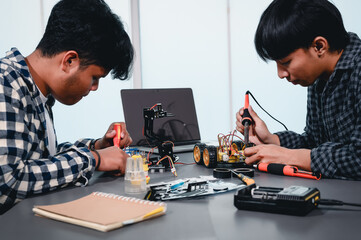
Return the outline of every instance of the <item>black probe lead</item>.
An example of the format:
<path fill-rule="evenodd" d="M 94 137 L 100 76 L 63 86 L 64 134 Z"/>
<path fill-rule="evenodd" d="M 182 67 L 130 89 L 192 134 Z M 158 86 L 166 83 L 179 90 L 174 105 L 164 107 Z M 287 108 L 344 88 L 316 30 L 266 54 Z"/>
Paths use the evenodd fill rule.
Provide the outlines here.
<path fill-rule="evenodd" d="M 353 203 L 349 203 L 337 200 L 329 199 L 320 199 L 318 203 L 320 205 L 336 205 L 340 206 L 344 205 L 351 206 L 361 207 L 361 204 Z"/>
<path fill-rule="evenodd" d="M 274 120 L 281 124 L 288 132 L 288 128 L 284 125 L 286 124 L 284 124 L 280 121 L 275 118 L 264 109 L 258 102 L 250 91 L 247 91 L 246 94 L 250 94 L 253 99 L 260 108 Z"/>

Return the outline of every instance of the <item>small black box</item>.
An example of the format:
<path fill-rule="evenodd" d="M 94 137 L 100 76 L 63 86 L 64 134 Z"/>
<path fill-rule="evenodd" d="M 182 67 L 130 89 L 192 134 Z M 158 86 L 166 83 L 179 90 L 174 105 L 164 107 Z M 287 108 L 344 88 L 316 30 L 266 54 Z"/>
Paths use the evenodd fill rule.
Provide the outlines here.
<path fill-rule="evenodd" d="M 319 189 L 300 186 L 292 186 L 285 188 L 263 187 L 256 187 L 255 185 L 251 185 L 239 190 L 234 196 L 234 204 L 238 209 L 276 213 L 303 216 L 307 214 L 319 205 L 318 204 L 320 198 L 320 194 Z"/>

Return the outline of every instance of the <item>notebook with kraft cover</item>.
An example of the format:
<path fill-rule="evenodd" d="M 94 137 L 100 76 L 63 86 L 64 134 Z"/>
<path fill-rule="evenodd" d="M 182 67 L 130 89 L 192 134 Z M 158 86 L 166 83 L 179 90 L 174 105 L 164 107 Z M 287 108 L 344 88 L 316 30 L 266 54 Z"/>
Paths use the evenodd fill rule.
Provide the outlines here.
<path fill-rule="evenodd" d="M 156 136 L 163 141 L 172 141 L 174 144 L 174 153 L 192 151 L 195 144 L 200 142 L 201 139 L 192 89 L 190 88 L 170 88 L 168 89 L 125 89 L 121 90 L 121 96 L 125 120 L 128 131 L 133 140 L 131 147 L 135 147 L 142 151 L 149 151 L 156 146 L 155 141 L 151 141 L 143 135 L 144 122 L 143 111 L 144 108 L 150 108 L 160 102 L 164 111 L 174 116 L 153 119 L 153 131 Z M 156 148 L 153 152 L 157 153 Z"/>

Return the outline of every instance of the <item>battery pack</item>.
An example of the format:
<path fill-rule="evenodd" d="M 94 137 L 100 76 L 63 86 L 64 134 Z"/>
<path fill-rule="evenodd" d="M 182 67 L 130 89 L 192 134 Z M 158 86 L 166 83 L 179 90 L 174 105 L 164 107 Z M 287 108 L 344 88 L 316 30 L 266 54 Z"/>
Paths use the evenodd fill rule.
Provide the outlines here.
<path fill-rule="evenodd" d="M 254 184 L 238 190 L 234 196 L 234 204 L 238 209 L 243 210 L 259 211 L 292 215 L 304 216 L 317 207 L 320 199 L 320 191 L 316 188 L 312 188 L 301 186 L 292 186 L 285 188 L 263 187 L 258 187 Z"/>

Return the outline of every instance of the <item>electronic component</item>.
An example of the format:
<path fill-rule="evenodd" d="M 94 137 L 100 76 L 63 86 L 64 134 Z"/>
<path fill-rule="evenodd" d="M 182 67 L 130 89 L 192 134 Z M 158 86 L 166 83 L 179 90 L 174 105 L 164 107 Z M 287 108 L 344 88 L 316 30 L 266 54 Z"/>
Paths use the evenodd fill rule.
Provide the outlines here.
<path fill-rule="evenodd" d="M 235 134 L 236 130 L 233 131 L 233 132 L 226 135 L 220 133 L 217 137 L 218 139 L 218 146 L 208 145 L 204 143 L 198 143 L 194 146 L 193 153 L 193 158 L 195 162 L 199 165 L 203 165 L 209 168 L 213 168 L 217 167 L 224 168 L 247 168 L 251 167 L 244 162 L 245 157 L 243 153 L 246 146 L 241 138 Z M 249 142 L 248 147 L 255 145 Z M 241 140 L 233 140 L 235 136 Z"/>
<path fill-rule="evenodd" d="M 176 170 L 174 166 L 174 162 L 176 162 L 176 157 L 173 152 L 174 143 L 167 141 L 163 141 L 163 139 L 153 132 L 154 119 L 175 116 L 171 113 L 169 113 L 163 109 L 161 103 L 157 103 L 150 108 L 143 108 L 144 126 L 144 135 L 150 142 L 154 142 L 157 146 L 160 157 L 154 158 L 147 158 L 150 163 L 149 169 L 155 171 L 159 170 L 158 165 L 160 164 L 166 169 L 170 169 L 173 174 L 177 176 Z"/>
<path fill-rule="evenodd" d="M 320 191 L 316 188 L 312 188 L 300 186 L 292 186 L 285 188 L 263 187 L 258 187 L 254 184 L 237 191 L 237 192 L 234 196 L 234 206 L 240 209 L 245 210 L 260 211 L 293 215 L 298 215 L 300 216 L 305 215 L 317 207 L 320 200 Z"/>
<path fill-rule="evenodd" d="M 202 176 L 197 178 L 191 178 L 181 179 L 173 181 L 166 183 L 161 183 L 153 184 L 149 186 L 149 190 L 145 196 L 144 199 L 155 201 L 162 201 L 179 199 L 197 197 L 215 194 L 235 190 L 244 187 L 244 184 L 240 183 L 234 183 L 230 181 L 225 181 L 215 178 L 211 176 Z"/>
<path fill-rule="evenodd" d="M 163 173 L 165 171 L 165 167 L 163 166 L 155 165 L 156 166 L 152 166 L 150 169 L 149 167 L 150 173 L 157 173 L 155 172 Z"/>

